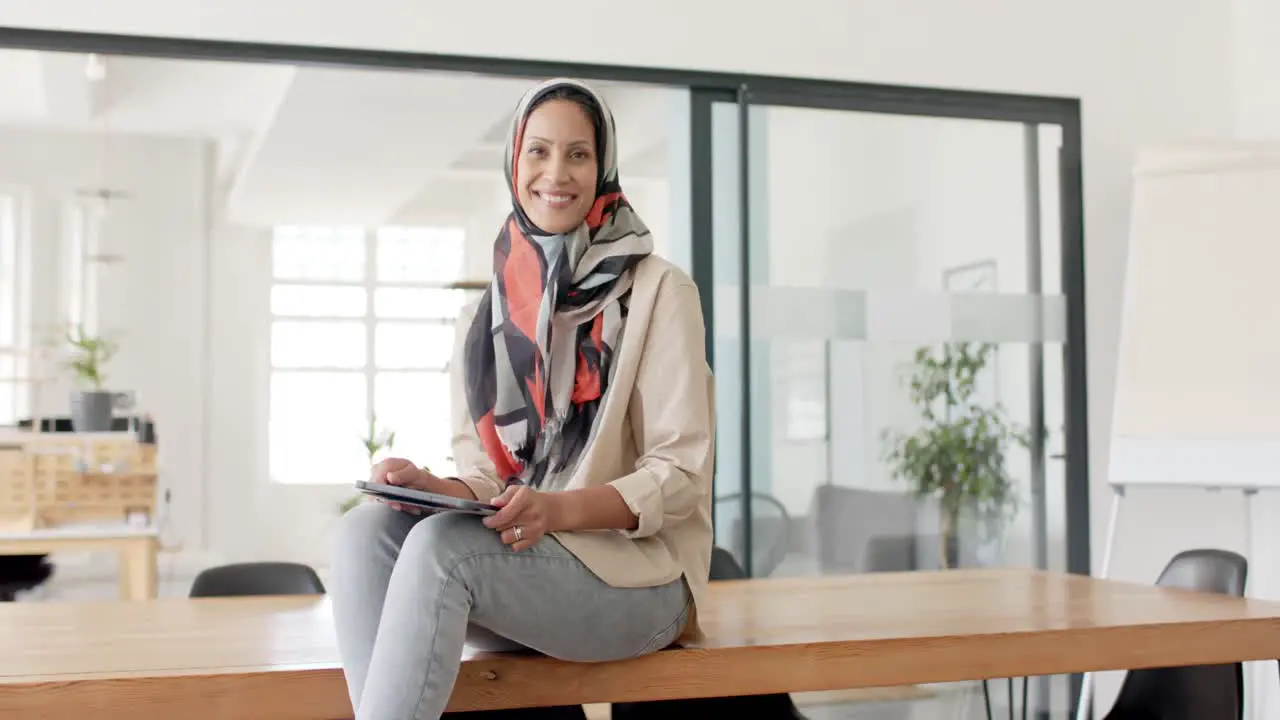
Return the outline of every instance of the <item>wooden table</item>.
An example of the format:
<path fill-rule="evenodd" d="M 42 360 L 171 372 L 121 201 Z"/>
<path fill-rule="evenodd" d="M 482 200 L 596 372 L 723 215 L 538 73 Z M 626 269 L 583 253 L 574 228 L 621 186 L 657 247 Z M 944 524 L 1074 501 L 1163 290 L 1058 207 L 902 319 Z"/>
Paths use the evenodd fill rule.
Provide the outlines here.
<path fill-rule="evenodd" d="M 155 528 L 139 528 L 120 525 L 116 526 L 75 526 L 33 529 L 29 531 L 0 533 L 0 555 L 35 555 L 59 552 L 98 551 L 115 551 L 119 558 L 120 592 L 123 600 L 148 600 L 157 598 L 159 537 Z"/>
<path fill-rule="evenodd" d="M 710 638 L 703 645 L 616 663 L 574 664 L 534 655 L 469 654 L 460 673 L 450 710 L 463 710 L 693 697 L 710 695 L 817 691 L 1161 666 L 1280 658 L 1280 604 L 1018 569 L 888 574 L 714 583 L 702 615 Z M 68 604 L 18 603 L 0 607 L 0 717 L 127 719 L 180 717 L 186 720 L 251 717 L 310 720 L 350 717 L 326 598 L 168 599 L 138 603 Z"/>

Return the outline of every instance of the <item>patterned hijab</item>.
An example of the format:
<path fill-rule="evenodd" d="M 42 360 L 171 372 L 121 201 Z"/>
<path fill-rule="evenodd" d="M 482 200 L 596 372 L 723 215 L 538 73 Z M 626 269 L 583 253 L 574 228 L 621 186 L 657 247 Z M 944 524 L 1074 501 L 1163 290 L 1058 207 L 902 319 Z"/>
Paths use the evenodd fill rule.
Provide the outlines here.
<path fill-rule="evenodd" d="M 506 142 L 505 175 L 513 206 L 494 243 L 493 275 L 466 336 L 465 359 L 467 403 L 480 440 L 502 478 L 535 486 L 574 461 L 589 437 L 609 380 L 609 369 L 624 326 L 635 264 L 653 251 L 650 232 L 627 201 L 619 185 L 614 119 L 604 100 L 590 87 L 574 80 L 554 79 L 535 86 L 519 102 Z M 594 202 L 583 223 L 567 234 L 550 234 L 534 225 L 520 206 L 514 177 L 526 119 L 542 99 L 568 96 L 587 108 L 594 118 L 598 168 Z"/>

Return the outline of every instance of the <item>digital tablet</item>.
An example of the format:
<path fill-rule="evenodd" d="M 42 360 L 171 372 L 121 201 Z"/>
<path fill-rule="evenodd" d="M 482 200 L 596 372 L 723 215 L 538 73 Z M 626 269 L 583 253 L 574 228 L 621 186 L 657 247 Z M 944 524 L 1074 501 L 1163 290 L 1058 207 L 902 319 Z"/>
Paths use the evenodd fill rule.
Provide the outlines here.
<path fill-rule="evenodd" d="M 455 511 L 486 516 L 495 514 L 499 509 L 488 504 L 442 494 L 430 493 L 410 488 L 366 481 L 356 481 L 356 488 L 365 493 L 377 497 L 430 511 Z"/>

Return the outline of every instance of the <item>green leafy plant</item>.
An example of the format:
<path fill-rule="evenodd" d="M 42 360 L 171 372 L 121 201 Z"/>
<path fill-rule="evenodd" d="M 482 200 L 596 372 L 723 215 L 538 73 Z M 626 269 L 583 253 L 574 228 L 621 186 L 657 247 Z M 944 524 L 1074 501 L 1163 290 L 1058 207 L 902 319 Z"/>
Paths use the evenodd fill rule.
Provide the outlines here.
<path fill-rule="evenodd" d="M 115 356 L 119 348 L 118 343 L 103 337 L 93 335 L 87 332 L 82 325 L 76 325 L 66 333 L 65 340 L 69 347 L 69 356 L 64 362 L 65 366 L 74 373 L 78 384 L 87 389 L 94 390 L 101 390 L 105 381 L 104 366 Z"/>
<path fill-rule="evenodd" d="M 360 440 L 366 451 L 371 466 L 377 453 L 383 449 L 391 449 L 394 445 L 396 432 L 388 429 L 379 430 L 377 426 L 376 415 L 371 414 L 368 421 L 367 435 Z"/>
<path fill-rule="evenodd" d="M 358 494 L 348 498 L 339 504 L 339 513 L 344 514 L 361 503 L 364 495 Z"/>
<path fill-rule="evenodd" d="M 909 375 L 910 399 L 922 419 L 918 428 L 909 433 L 889 429 L 884 432 L 885 456 L 894 477 L 907 482 L 917 497 L 935 499 L 940 503 L 942 526 L 939 541 L 943 568 L 951 565 L 948 547 L 956 533 L 962 510 L 970 509 L 989 526 L 999 526 L 1018 506 L 1014 483 L 1005 462 L 1012 446 L 1030 447 L 1029 432 L 1008 422 L 1002 405 L 984 406 L 975 399 L 976 380 L 989 361 L 995 346 L 988 344 L 956 343 L 943 346 L 938 352 L 928 346 L 916 349 Z"/>
<path fill-rule="evenodd" d="M 373 465 L 376 455 L 384 449 L 391 449 L 394 445 L 396 432 L 388 429 L 378 429 L 376 415 L 371 414 L 369 418 L 367 433 L 360 441 L 366 452 L 370 465 Z M 340 513 L 345 513 L 359 504 L 363 498 L 363 494 L 357 494 L 342 502 L 339 507 Z"/>

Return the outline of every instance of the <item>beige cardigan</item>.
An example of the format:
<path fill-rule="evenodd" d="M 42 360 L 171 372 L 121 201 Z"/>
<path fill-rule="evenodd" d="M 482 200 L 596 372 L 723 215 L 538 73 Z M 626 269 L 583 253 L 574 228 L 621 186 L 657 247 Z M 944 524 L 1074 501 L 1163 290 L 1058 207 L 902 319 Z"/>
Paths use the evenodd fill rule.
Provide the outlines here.
<path fill-rule="evenodd" d="M 706 360 L 704 326 L 698 288 L 684 271 L 660 257 L 650 256 L 638 263 L 624 334 L 615 355 L 612 376 L 594 432 L 564 489 L 569 490 L 608 483 L 617 489 L 640 522 L 634 531 L 554 532 L 556 538 L 606 583 L 622 588 L 664 584 L 683 576 L 690 589 L 695 610 L 680 639 L 687 641 L 703 637 L 695 612 L 707 589 L 712 544 L 711 497 L 714 451 L 714 404 L 712 375 Z M 477 436 L 468 411 L 463 379 L 465 335 L 476 310 L 473 302 L 458 318 L 454 358 L 452 364 L 453 451 L 459 479 L 482 501 L 489 501 L 505 489 Z"/>

